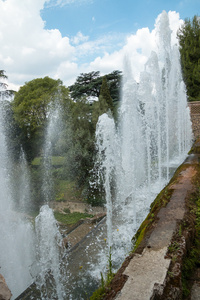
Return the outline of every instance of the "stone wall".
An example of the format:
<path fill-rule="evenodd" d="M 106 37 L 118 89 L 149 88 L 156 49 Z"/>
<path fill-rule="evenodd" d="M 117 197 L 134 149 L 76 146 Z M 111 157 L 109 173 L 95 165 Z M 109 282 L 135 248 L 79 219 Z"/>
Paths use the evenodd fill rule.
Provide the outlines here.
<path fill-rule="evenodd" d="M 195 139 L 196 137 L 197 139 L 200 135 L 200 101 L 196 101 L 194 102 L 189 102 L 188 105 L 190 109 L 191 118 L 193 131 Z"/>

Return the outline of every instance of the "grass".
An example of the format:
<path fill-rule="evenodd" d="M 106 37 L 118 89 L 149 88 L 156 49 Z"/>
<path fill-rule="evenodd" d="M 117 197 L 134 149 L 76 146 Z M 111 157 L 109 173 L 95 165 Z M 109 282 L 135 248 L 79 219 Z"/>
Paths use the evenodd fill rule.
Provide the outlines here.
<path fill-rule="evenodd" d="M 65 158 L 66 157 L 58 156 L 52 156 L 52 165 L 58 166 L 62 166 L 64 164 Z M 42 159 L 42 157 L 37 157 L 32 161 L 32 165 L 35 166 L 40 166 L 42 162 L 43 157 Z"/>
<path fill-rule="evenodd" d="M 80 200 L 82 199 L 81 190 L 76 187 L 75 182 L 67 180 L 61 180 L 57 179 L 56 182 L 55 186 L 56 192 L 56 201 L 60 201 L 71 200 L 71 201 L 76 200 Z"/>
<path fill-rule="evenodd" d="M 101 271 L 101 285 L 93 294 L 90 298 L 90 300 L 100 300 L 104 299 L 106 292 L 109 288 L 109 286 L 111 282 L 115 275 L 113 272 L 112 259 L 111 247 L 110 247 L 108 255 L 107 272 L 105 280 Z"/>
<path fill-rule="evenodd" d="M 81 213 L 77 212 L 71 213 L 63 214 L 59 212 L 55 211 L 54 214 L 55 217 L 57 221 L 63 224 L 68 225 L 72 225 L 78 222 L 80 219 L 91 218 L 93 217 L 93 215 L 85 213 Z"/>

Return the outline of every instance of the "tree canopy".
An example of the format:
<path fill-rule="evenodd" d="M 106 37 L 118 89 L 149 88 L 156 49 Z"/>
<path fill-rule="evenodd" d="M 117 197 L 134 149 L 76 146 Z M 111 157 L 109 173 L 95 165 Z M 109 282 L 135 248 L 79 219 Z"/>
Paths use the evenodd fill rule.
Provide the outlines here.
<path fill-rule="evenodd" d="M 102 84 L 102 81 L 104 76 L 100 76 L 100 72 L 98 70 L 97 72 L 93 71 L 94 72 L 86 73 L 82 73 L 77 77 L 76 81 L 73 85 L 69 86 L 69 89 L 71 93 L 71 98 L 76 99 L 84 96 L 88 97 L 89 96 L 99 97 Z M 121 84 L 122 72 L 117 70 L 106 75 L 107 83 L 111 98 L 113 99 L 113 103 L 115 104 L 119 101 L 120 95 L 120 88 Z"/>
<path fill-rule="evenodd" d="M 184 80 L 186 85 L 189 99 L 189 101 L 193 101 L 200 100 L 200 43 L 200 17 L 194 16 L 192 20 L 186 19 L 184 23 L 178 32 L 178 35 L 180 47 L 181 61 Z"/>
<path fill-rule="evenodd" d="M 22 131 L 21 138 L 21 142 L 26 149 L 28 157 L 31 159 L 40 151 L 41 141 L 44 135 L 44 129 L 48 116 L 49 104 L 53 103 L 59 99 L 59 103 L 65 104 L 70 101 L 68 89 L 64 87 L 61 80 L 55 80 L 48 77 L 43 78 L 38 78 L 26 83 L 15 95 L 14 99 L 12 103 L 14 114 L 15 119 Z"/>
<path fill-rule="evenodd" d="M 18 140 L 18 144 L 22 146 L 30 163 L 37 156 L 41 157 L 43 153 L 45 134 L 51 110 L 53 105 L 59 102 L 62 107 L 59 116 L 62 125 L 57 127 L 59 127 L 59 131 L 52 143 L 52 156 L 61 156 L 64 160 L 63 166 L 59 169 L 52 170 L 56 180 L 68 180 L 72 182 L 82 190 L 82 194 L 85 198 L 95 193 L 95 199 L 100 191 L 91 192 L 89 181 L 90 183 L 91 170 L 93 169 L 96 151 L 95 144 L 95 134 L 96 124 L 100 115 L 108 111 L 115 116 L 115 104 L 119 103 L 119 99 L 121 80 L 121 71 L 115 71 L 105 76 L 100 76 L 100 72 L 81 73 L 74 85 L 68 88 L 64 87 L 61 80 L 55 80 L 48 77 L 35 79 L 26 83 L 20 89 L 15 95 L 14 99 L 11 104 L 12 111 L 9 106 L 7 108 L 9 119 L 13 119 L 13 129 L 15 125 L 15 130 L 16 138 L 12 141 Z M 88 100 L 88 96 L 98 97 L 98 101 L 94 101 L 92 105 Z"/>

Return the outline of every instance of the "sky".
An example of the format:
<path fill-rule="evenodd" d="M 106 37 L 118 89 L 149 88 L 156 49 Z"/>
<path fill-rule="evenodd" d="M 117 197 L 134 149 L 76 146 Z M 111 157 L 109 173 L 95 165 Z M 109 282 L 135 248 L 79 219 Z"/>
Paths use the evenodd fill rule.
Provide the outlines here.
<path fill-rule="evenodd" d="M 0 0 L 0 70 L 4 70 L 8 78 L 9 88 L 17 90 L 27 82 L 36 78 L 41 78 L 48 76 L 54 79 L 61 79 L 66 86 L 73 84 L 80 73 L 87 73 L 93 71 L 100 71 L 102 76 L 116 70 L 123 70 L 123 64 L 124 56 L 128 54 L 131 58 L 135 77 L 142 71 L 144 64 L 155 46 L 155 22 L 164 9 L 169 14 L 170 27 L 173 32 L 173 42 L 176 43 L 176 33 L 186 17 L 192 19 L 194 15 L 200 15 L 200 0 L 194 0 L 88 0 Z"/>

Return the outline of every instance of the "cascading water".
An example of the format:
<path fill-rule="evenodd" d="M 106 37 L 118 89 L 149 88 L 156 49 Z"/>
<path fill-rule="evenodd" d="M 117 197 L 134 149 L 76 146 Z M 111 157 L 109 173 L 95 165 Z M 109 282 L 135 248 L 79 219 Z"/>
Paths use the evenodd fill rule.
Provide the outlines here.
<path fill-rule="evenodd" d="M 14 299 L 31 284 L 33 280 L 30 274 L 30 269 L 34 259 L 34 233 L 32 224 L 25 219 L 20 213 L 15 211 L 15 204 L 16 200 L 15 197 L 17 190 L 13 187 L 11 178 L 13 175 L 14 166 L 12 164 L 11 159 L 8 155 L 7 145 L 6 142 L 3 112 L 3 104 L 0 107 L 0 229 L 0 247 L 1 251 L 0 256 L 0 272 L 4 277 L 13 295 L 12 299 Z"/>
<path fill-rule="evenodd" d="M 101 176 L 104 180 L 104 186 L 107 204 L 107 233 L 108 243 L 112 248 L 112 260 L 120 262 L 131 248 L 131 239 L 148 212 L 150 203 L 169 180 L 171 168 L 179 165 L 185 158 L 192 142 L 192 130 L 184 83 L 182 78 L 178 46 L 171 43 L 171 32 L 167 13 L 163 12 L 156 23 L 157 51 L 152 53 L 145 65 L 144 70 L 141 74 L 139 84 L 134 80 L 130 67 L 131 63 L 126 56 L 124 67 L 122 101 L 119 113 L 119 124 L 117 130 L 113 124 L 115 122 L 106 114 L 99 117 L 96 134 L 98 154 L 97 167 Z M 113 187 L 113 178 L 115 182 L 115 193 L 111 194 Z M 116 227 L 118 232 L 116 235 Z"/>
<path fill-rule="evenodd" d="M 52 210 L 49 206 L 49 202 L 52 198 L 53 192 L 53 182 L 51 172 L 52 171 L 51 164 L 53 142 L 58 133 L 57 132 L 60 128 L 59 124 L 60 120 L 59 108 L 52 110 L 51 108 L 49 115 L 49 123 L 47 129 L 44 151 L 43 163 L 44 167 L 42 191 L 45 204 L 41 207 L 39 215 L 35 218 L 36 242 L 36 251 L 37 271 L 36 282 L 37 286 L 40 291 L 42 299 L 58 299 L 60 300 L 65 299 L 66 293 L 64 289 L 64 283 L 66 280 L 66 264 L 64 247 L 62 244 L 62 237 L 60 233 Z"/>

